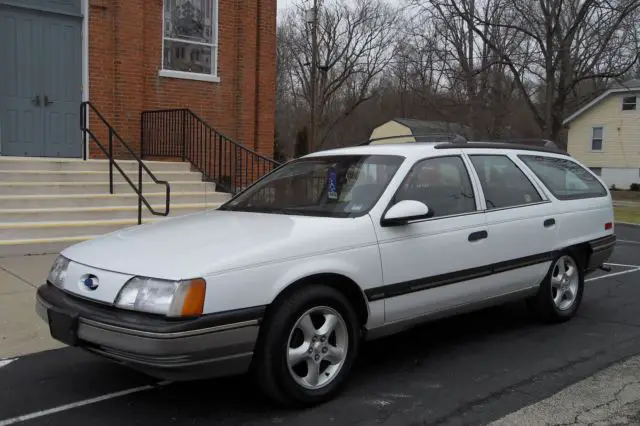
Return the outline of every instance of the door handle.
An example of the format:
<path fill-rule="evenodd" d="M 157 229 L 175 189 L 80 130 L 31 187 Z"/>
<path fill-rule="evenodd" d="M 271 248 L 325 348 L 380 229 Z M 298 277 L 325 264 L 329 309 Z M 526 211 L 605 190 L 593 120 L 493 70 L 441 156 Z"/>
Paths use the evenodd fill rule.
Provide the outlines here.
<path fill-rule="evenodd" d="M 472 242 L 487 238 L 489 233 L 485 230 L 481 231 L 479 231 L 471 233 L 468 237 L 468 241 Z"/>
<path fill-rule="evenodd" d="M 44 105 L 47 106 L 54 103 L 54 101 L 50 101 L 49 102 L 48 97 L 46 94 L 44 97 Z"/>
<path fill-rule="evenodd" d="M 40 104 L 40 99 L 39 95 L 36 95 L 31 101 L 34 105 L 39 106 Z"/>
<path fill-rule="evenodd" d="M 546 219 L 544 222 L 544 227 L 548 228 L 554 226 L 556 222 L 555 223 L 555 219 L 551 218 L 550 219 Z"/>

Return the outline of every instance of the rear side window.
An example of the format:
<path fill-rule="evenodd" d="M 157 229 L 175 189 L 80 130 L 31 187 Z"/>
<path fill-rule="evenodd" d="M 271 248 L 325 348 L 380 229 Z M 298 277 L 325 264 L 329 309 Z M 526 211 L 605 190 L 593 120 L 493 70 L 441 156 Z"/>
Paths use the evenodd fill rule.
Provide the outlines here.
<path fill-rule="evenodd" d="M 540 195 L 533 185 L 521 170 L 507 157 L 503 155 L 470 155 L 471 161 L 476 171 L 481 182 L 488 210 L 521 206 L 542 201 Z"/>
<path fill-rule="evenodd" d="M 519 155 L 519 157 L 536 175 L 552 193 L 557 199 L 564 200 L 601 197 L 608 195 L 606 189 L 593 174 L 575 162 L 568 159 L 533 155 Z"/>

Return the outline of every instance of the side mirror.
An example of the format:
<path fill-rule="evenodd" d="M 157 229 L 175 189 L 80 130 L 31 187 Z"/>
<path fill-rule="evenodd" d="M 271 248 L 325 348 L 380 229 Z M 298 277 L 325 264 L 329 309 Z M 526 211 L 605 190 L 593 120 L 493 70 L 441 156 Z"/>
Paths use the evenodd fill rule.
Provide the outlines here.
<path fill-rule="evenodd" d="M 413 200 L 403 200 L 393 205 L 386 213 L 383 217 L 381 224 L 383 226 L 397 226 L 404 225 L 413 220 L 425 219 L 431 216 L 429 208 L 424 203 Z"/>

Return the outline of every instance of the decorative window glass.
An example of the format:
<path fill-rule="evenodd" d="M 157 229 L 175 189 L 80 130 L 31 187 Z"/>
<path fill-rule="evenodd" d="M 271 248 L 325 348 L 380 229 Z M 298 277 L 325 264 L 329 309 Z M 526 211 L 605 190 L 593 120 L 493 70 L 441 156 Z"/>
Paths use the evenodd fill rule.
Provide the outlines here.
<path fill-rule="evenodd" d="M 163 58 L 162 66 L 164 70 L 195 74 L 217 75 L 217 30 L 218 26 L 217 19 L 218 0 L 164 0 Z"/>

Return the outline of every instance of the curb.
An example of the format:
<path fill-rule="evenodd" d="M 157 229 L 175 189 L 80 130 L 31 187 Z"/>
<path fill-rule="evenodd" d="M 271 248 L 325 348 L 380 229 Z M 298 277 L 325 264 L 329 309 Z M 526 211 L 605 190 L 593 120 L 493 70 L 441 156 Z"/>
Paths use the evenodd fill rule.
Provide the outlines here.
<path fill-rule="evenodd" d="M 640 227 L 640 224 L 627 222 L 615 222 L 615 225 L 620 225 L 632 227 Z"/>

